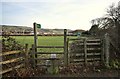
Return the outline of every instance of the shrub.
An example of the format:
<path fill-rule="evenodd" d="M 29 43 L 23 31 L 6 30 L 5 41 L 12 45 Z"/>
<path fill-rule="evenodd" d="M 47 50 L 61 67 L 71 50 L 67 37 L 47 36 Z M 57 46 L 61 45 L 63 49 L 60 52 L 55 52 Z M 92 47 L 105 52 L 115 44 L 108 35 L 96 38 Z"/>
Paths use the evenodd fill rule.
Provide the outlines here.
<path fill-rule="evenodd" d="M 2 36 L 2 52 L 15 50 L 19 50 L 23 49 L 23 46 L 18 43 L 15 39 L 9 36 Z"/>

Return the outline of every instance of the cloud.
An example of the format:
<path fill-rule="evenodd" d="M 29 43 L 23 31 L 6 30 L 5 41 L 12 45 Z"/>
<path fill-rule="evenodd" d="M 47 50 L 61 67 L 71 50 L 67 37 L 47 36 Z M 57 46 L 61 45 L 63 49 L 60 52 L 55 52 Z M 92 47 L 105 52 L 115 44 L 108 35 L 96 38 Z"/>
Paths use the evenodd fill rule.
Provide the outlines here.
<path fill-rule="evenodd" d="M 12 0 L 13 2 L 2 2 L 4 3 L 3 8 L 4 6 L 3 15 L 3 24 L 13 24 L 17 25 L 32 26 L 33 24 L 33 22 L 41 23 L 43 29 L 44 28 L 59 28 L 76 29 L 83 29 L 88 30 L 91 26 L 90 22 L 92 19 L 100 17 L 104 15 L 107 7 L 113 2 L 115 1 L 116 2 L 115 0 L 39 0 L 37 3 L 37 0 L 29 0 L 29 3 L 28 0 L 21 0 L 21 2 L 15 2 Z M 6 1 L 5 0 L 2 0 L 2 1 Z M 7 1 L 9 1 L 10 0 L 6 0 Z"/>
<path fill-rule="evenodd" d="M 59 2 L 75 2 L 75 1 L 79 1 L 79 0 L 1 0 L 1 2 L 55 2 L 55 3 L 58 2 L 59 3 Z M 81 0 L 80 1 L 81 1 Z"/>
<path fill-rule="evenodd" d="M 0 25 L 2 22 L 2 3 L 0 3 L 0 18 L 1 16 L 0 21 Z"/>
<path fill-rule="evenodd" d="M 95 18 L 101 16 L 101 13 L 100 8 L 92 5 L 87 5 L 89 6 L 82 5 L 82 6 L 78 3 L 66 3 L 62 4 L 58 4 L 58 5 L 56 4 L 53 9 L 49 12 L 44 15 L 47 15 L 47 17 L 43 17 L 47 19 L 48 20 L 43 20 L 45 21 L 44 24 L 46 21 L 46 25 L 44 26 L 48 26 L 47 22 L 48 23 L 50 24 L 48 25 L 53 27 L 53 28 L 58 26 L 58 28 L 66 28 L 64 27 L 73 29 L 77 28 L 78 30 L 79 28 L 88 29 L 88 27 L 90 28 L 89 20 L 90 22 L 90 20 Z M 97 15 L 96 15 L 96 11 L 100 13 L 97 13 Z M 53 25 L 55 26 L 52 26 Z"/>

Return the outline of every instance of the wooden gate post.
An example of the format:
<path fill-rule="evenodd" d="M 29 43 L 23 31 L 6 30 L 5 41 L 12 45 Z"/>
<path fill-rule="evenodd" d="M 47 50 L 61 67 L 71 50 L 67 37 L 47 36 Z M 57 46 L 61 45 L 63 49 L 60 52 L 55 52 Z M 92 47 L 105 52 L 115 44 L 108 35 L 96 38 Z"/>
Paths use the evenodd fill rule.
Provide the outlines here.
<path fill-rule="evenodd" d="M 27 68 L 28 66 L 29 61 L 28 63 L 29 56 L 28 53 L 28 44 L 25 44 L 25 64 Z"/>
<path fill-rule="evenodd" d="M 34 46 L 37 47 L 37 24 L 35 23 L 33 23 L 34 31 Z M 37 48 L 35 48 L 35 51 L 37 51 Z"/>
<path fill-rule="evenodd" d="M 64 29 L 64 64 L 67 65 L 68 64 L 68 60 L 67 51 L 67 29 Z"/>
<path fill-rule="evenodd" d="M 33 43 L 32 45 L 32 53 L 31 51 L 32 57 L 32 63 L 31 63 L 33 68 L 35 68 L 36 65 L 35 60 L 35 49 Z"/>
<path fill-rule="evenodd" d="M 104 50 L 105 54 L 105 63 L 108 68 L 109 66 L 109 47 L 110 45 L 109 40 L 109 36 L 107 32 L 105 35 L 105 52 Z"/>
<path fill-rule="evenodd" d="M 84 57 L 85 65 L 87 65 L 87 39 L 85 37 L 84 42 Z"/>
<path fill-rule="evenodd" d="M 37 40 L 38 42 L 37 38 L 38 40 L 37 35 L 37 23 L 33 23 L 34 31 L 34 48 L 35 58 L 37 58 L 37 53 L 36 55 L 37 49 Z M 37 60 L 35 60 L 35 63 L 37 63 Z"/>
<path fill-rule="evenodd" d="M 68 51 L 69 42 L 69 38 L 67 38 L 67 66 L 69 63 Z"/>
<path fill-rule="evenodd" d="M 105 38 L 103 36 L 101 39 L 101 45 L 102 43 L 101 50 L 102 50 L 101 53 L 101 65 L 104 65 L 105 64 L 104 60 L 105 62 Z"/>

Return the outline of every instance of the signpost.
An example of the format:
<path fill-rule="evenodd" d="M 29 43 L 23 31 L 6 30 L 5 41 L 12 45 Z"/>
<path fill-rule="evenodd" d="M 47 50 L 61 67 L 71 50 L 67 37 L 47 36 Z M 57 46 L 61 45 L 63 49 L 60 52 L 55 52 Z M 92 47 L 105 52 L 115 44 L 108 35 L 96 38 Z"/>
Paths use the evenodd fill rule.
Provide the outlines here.
<path fill-rule="evenodd" d="M 35 48 L 37 47 L 37 28 L 41 28 L 41 24 L 38 24 L 34 22 L 33 24 L 34 30 L 34 42 Z M 35 50 L 36 50 L 36 49 L 35 49 Z"/>
<path fill-rule="evenodd" d="M 38 51 L 37 50 L 37 40 L 38 42 L 37 38 L 38 40 L 37 35 L 37 28 L 41 28 L 41 24 L 38 24 L 34 22 L 33 24 L 34 32 L 34 43 L 35 53 Z M 37 58 L 37 54 L 36 53 L 35 56 L 35 58 Z M 35 63 L 36 65 L 37 61 L 36 59 Z"/>
<path fill-rule="evenodd" d="M 37 28 L 41 28 L 41 24 L 37 24 Z"/>

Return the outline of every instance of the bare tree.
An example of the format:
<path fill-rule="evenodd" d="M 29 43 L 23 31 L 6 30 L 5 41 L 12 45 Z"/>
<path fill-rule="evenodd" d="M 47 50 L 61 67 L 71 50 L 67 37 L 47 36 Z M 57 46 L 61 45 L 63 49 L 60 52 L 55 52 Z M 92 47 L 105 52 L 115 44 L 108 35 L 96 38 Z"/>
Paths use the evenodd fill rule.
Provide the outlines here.
<path fill-rule="evenodd" d="M 93 26 L 95 24 L 100 25 L 98 27 L 101 29 L 99 30 L 100 32 L 98 33 L 102 32 L 101 36 L 102 34 L 103 36 L 103 32 L 106 33 L 106 32 L 109 33 L 110 37 L 112 41 L 111 41 L 114 46 L 119 53 L 118 53 L 120 57 L 120 40 L 119 42 L 120 38 L 120 1 L 119 1 L 117 6 L 116 7 L 113 3 L 107 10 L 106 16 L 100 18 L 94 19 L 91 21 Z"/>
<path fill-rule="evenodd" d="M 115 32 L 116 32 L 114 36 L 116 36 L 116 40 L 115 38 L 116 42 L 117 45 L 116 46 L 120 51 L 120 40 L 119 42 L 120 38 L 119 33 L 120 35 L 119 31 L 120 33 L 120 3 L 119 5 L 120 2 L 118 2 L 118 6 L 116 8 L 115 5 L 110 6 L 110 7 L 107 11 L 108 18 L 110 18 L 112 20 L 111 25 L 112 23 L 115 27 Z M 111 32 L 111 34 L 112 34 L 112 33 Z"/>

